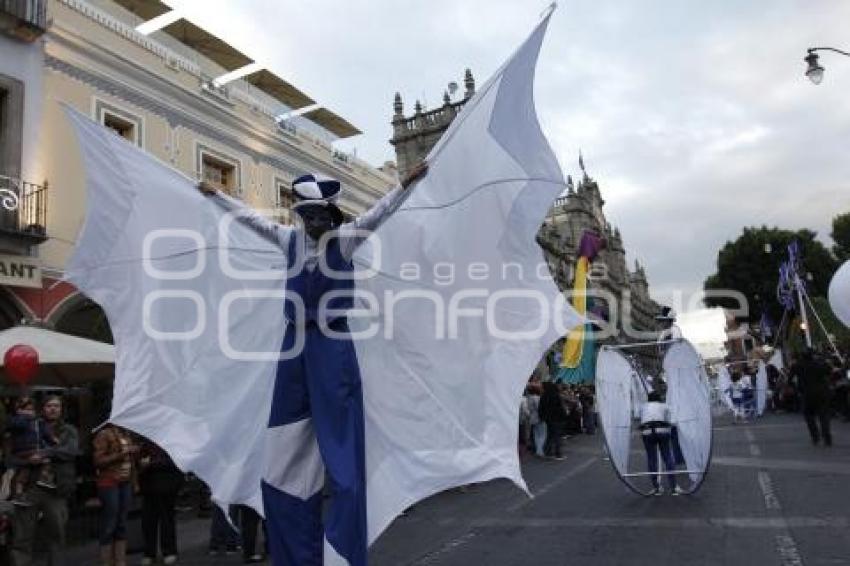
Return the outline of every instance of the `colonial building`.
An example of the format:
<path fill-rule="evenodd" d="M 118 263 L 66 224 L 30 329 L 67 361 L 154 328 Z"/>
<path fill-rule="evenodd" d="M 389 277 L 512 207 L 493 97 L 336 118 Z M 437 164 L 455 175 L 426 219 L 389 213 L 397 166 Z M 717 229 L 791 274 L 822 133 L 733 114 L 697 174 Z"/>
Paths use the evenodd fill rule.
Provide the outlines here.
<path fill-rule="evenodd" d="M 551 271 L 560 289 L 567 290 L 572 288 L 577 249 L 583 233 L 588 230 L 597 232 L 607 240 L 607 247 L 596 260 L 590 278 L 590 287 L 606 291 L 618 305 L 596 304 L 597 311 L 613 314 L 615 307 L 619 341 L 635 340 L 628 328 L 648 333 L 656 332 L 661 329 L 655 319 L 660 310 L 660 305 L 651 299 L 645 269 L 638 262 L 631 271 L 626 264 L 626 253 L 620 232 L 606 220 L 603 210 L 604 202 L 597 182 L 588 176 L 581 161 L 583 175 L 578 187 L 574 187 L 570 177 L 567 193 L 557 199 L 540 229 L 537 240 L 543 249 Z M 475 82 L 471 72 L 467 68 L 464 79 L 465 90 L 462 99 L 453 101 L 447 91 L 444 95 L 442 106 L 431 110 L 424 109 L 420 101 L 415 102 L 413 116 L 404 116 L 404 106 L 400 93 L 395 95 L 392 120 L 393 136 L 390 142 L 395 148 L 399 173 L 402 177 L 416 164 L 424 158 L 475 91 Z"/>
<path fill-rule="evenodd" d="M 393 136 L 390 142 L 395 147 L 398 176 L 403 179 L 417 163 L 421 161 L 440 138 L 467 101 L 475 92 L 475 82 L 471 71 L 467 68 L 464 79 L 464 95 L 460 100 L 452 101 L 449 91 L 444 92 L 442 106 L 432 110 L 426 110 L 420 101 L 415 101 L 414 114 L 410 117 L 405 117 L 403 102 L 400 94 L 396 93 L 393 106 L 393 116 L 392 120 Z M 451 83 L 452 88 L 456 88 L 456 83 Z"/>
<path fill-rule="evenodd" d="M 164 27 L 146 24 L 172 10 L 158 0 L 31 0 L 24 2 L 0 2 L 0 202 L 4 205 L 0 222 L 0 261 L 15 278 L 0 278 L 0 330 L 26 319 L 66 332 L 109 341 L 109 327 L 100 309 L 60 279 L 85 214 L 85 174 L 74 134 L 64 114 L 65 105 L 74 108 L 193 179 L 204 179 L 285 223 L 289 220 L 288 186 L 296 176 L 313 171 L 340 179 L 346 188 L 341 208 L 349 215 L 361 213 L 397 182 L 393 169 L 381 170 L 332 147 L 334 140 L 360 133 L 356 127 L 328 108 L 320 107 L 295 85 L 254 63 L 252 59 L 189 21 L 174 18 Z"/>
<path fill-rule="evenodd" d="M 645 341 L 653 339 L 648 335 L 634 335 L 634 330 L 647 333 L 662 329 L 655 319 L 662 307 L 650 297 L 648 281 L 644 267 L 636 260 L 633 271 L 629 269 L 626 260 L 626 251 L 619 230 L 608 222 L 603 211 L 604 202 L 598 183 L 585 172 L 582 165 L 582 179 L 576 188 L 569 176 L 567 193 L 558 198 L 549 212 L 538 234 L 538 241 L 543 248 L 552 273 L 561 289 L 571 289 L 577 250 L 582 236 L 587 230 L 597 233 L 605 238 L 607 245 L 595 260 L 589 278 L 589 288 L 600 290 L 617 304 L 612 305 L 603 297 L 596 300 L 595 309 L 597 315 L 616 320 L 620 339 Z"/>

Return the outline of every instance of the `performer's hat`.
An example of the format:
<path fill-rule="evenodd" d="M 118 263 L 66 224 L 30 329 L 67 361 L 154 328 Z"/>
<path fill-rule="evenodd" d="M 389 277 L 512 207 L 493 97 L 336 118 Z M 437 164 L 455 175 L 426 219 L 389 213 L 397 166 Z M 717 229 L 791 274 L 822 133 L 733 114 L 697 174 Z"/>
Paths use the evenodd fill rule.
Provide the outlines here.
<path fill-rule="evenodd" d="M 326 207 L 332 213 L 337 224 L 341 224 L 344 220 L 344 215 L 335 203 L 341 194 L 341 183 L 337 180 L 324 177 L 314 174 L 307 174 L 295 179 L 292 184 L 292 190 L 295 201 L 293 207 L 295 211 L 310 206 L 317 206 Z"/>

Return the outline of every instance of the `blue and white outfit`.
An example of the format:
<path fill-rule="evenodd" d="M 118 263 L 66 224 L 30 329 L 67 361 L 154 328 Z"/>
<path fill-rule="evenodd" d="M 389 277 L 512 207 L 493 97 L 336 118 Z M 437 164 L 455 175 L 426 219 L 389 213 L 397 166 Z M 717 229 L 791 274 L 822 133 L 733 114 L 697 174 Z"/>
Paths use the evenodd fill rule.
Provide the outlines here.
<path fill-rule="evenodd" d="M 352 257 L 355 250 L 403 201 L 404 191 L 398 187 L 388 193 L 367 213 L 337 228 L 324 250 L 301 229 L 273 223 L 222 195 L 215 195 L 219 204 L 228 209 L 240 208 L 240 217 L 286 252 L 288 266 L 287 297 L 296 296 L 303 304 L 303 310 L 288 298 L 285 305 L 287 324 L 281 350 L 290 352 L 297 341 L 303 340 L 303 346 L 294 358 L 280 360 L 278 366 L 267 433 L 262 491 L 272 560 L 275 566 L 345 565 L 365 566 L 367 561 L 367 522 L 365 484 L 364 417 L 360 373 L 354 345 L 349 337 L 346 311 L 352 307 L 353 278 L 342 275 L 353 271 Z M 332 203 L 339 190 L 339 183 L 335 181 L 336 193 L 328 198 L 322 181 L 299 187 L 301 178 L 292 185 L 298 204 Z M 331 499 L 326 515 L 322 521 L 322 495 L 326 477 Z M 326 306 L 328 316 L 319 321 L 322 297 L 329 293 L 335 293 Z M 331 278 L 317 265 L 323 252 L 325 265 L 337 275 Z"/>

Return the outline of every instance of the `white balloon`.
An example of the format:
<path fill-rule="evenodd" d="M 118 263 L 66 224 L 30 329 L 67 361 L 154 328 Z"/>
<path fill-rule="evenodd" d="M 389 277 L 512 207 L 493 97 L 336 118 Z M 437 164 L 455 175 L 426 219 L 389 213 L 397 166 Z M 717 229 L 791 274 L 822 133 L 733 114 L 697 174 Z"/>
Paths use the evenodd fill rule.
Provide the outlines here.
<path fill-rule="evenodd" d="M 837 318 L 843 322 L 846 326 L 850 327 L 850 261 L 846 261 L 838 270 L 831 281 L 828 294 L 829 302 L 833 311 Z"/>

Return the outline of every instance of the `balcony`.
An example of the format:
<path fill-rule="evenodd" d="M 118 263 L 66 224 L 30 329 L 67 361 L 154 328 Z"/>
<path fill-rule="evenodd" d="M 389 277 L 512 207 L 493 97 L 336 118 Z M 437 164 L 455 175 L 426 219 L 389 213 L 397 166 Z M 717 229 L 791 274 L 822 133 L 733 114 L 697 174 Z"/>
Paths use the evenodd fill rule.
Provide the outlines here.
<path fill-rule="evenodd" d="M 0 32 L 27 42 L 34 41 L 47 31 L 47 0 L 0 0 Z"/>
<path fill-rule="evenodd" d="M 40 244 L 47 240 L 46 226 L 47 208 L 47 194 L 48 186 L 46 180 L 42 186 L 27 182 L 16 178 L 0 175 L 0 245 L 13 251 L 25 252 L 29 246 Z"/>

